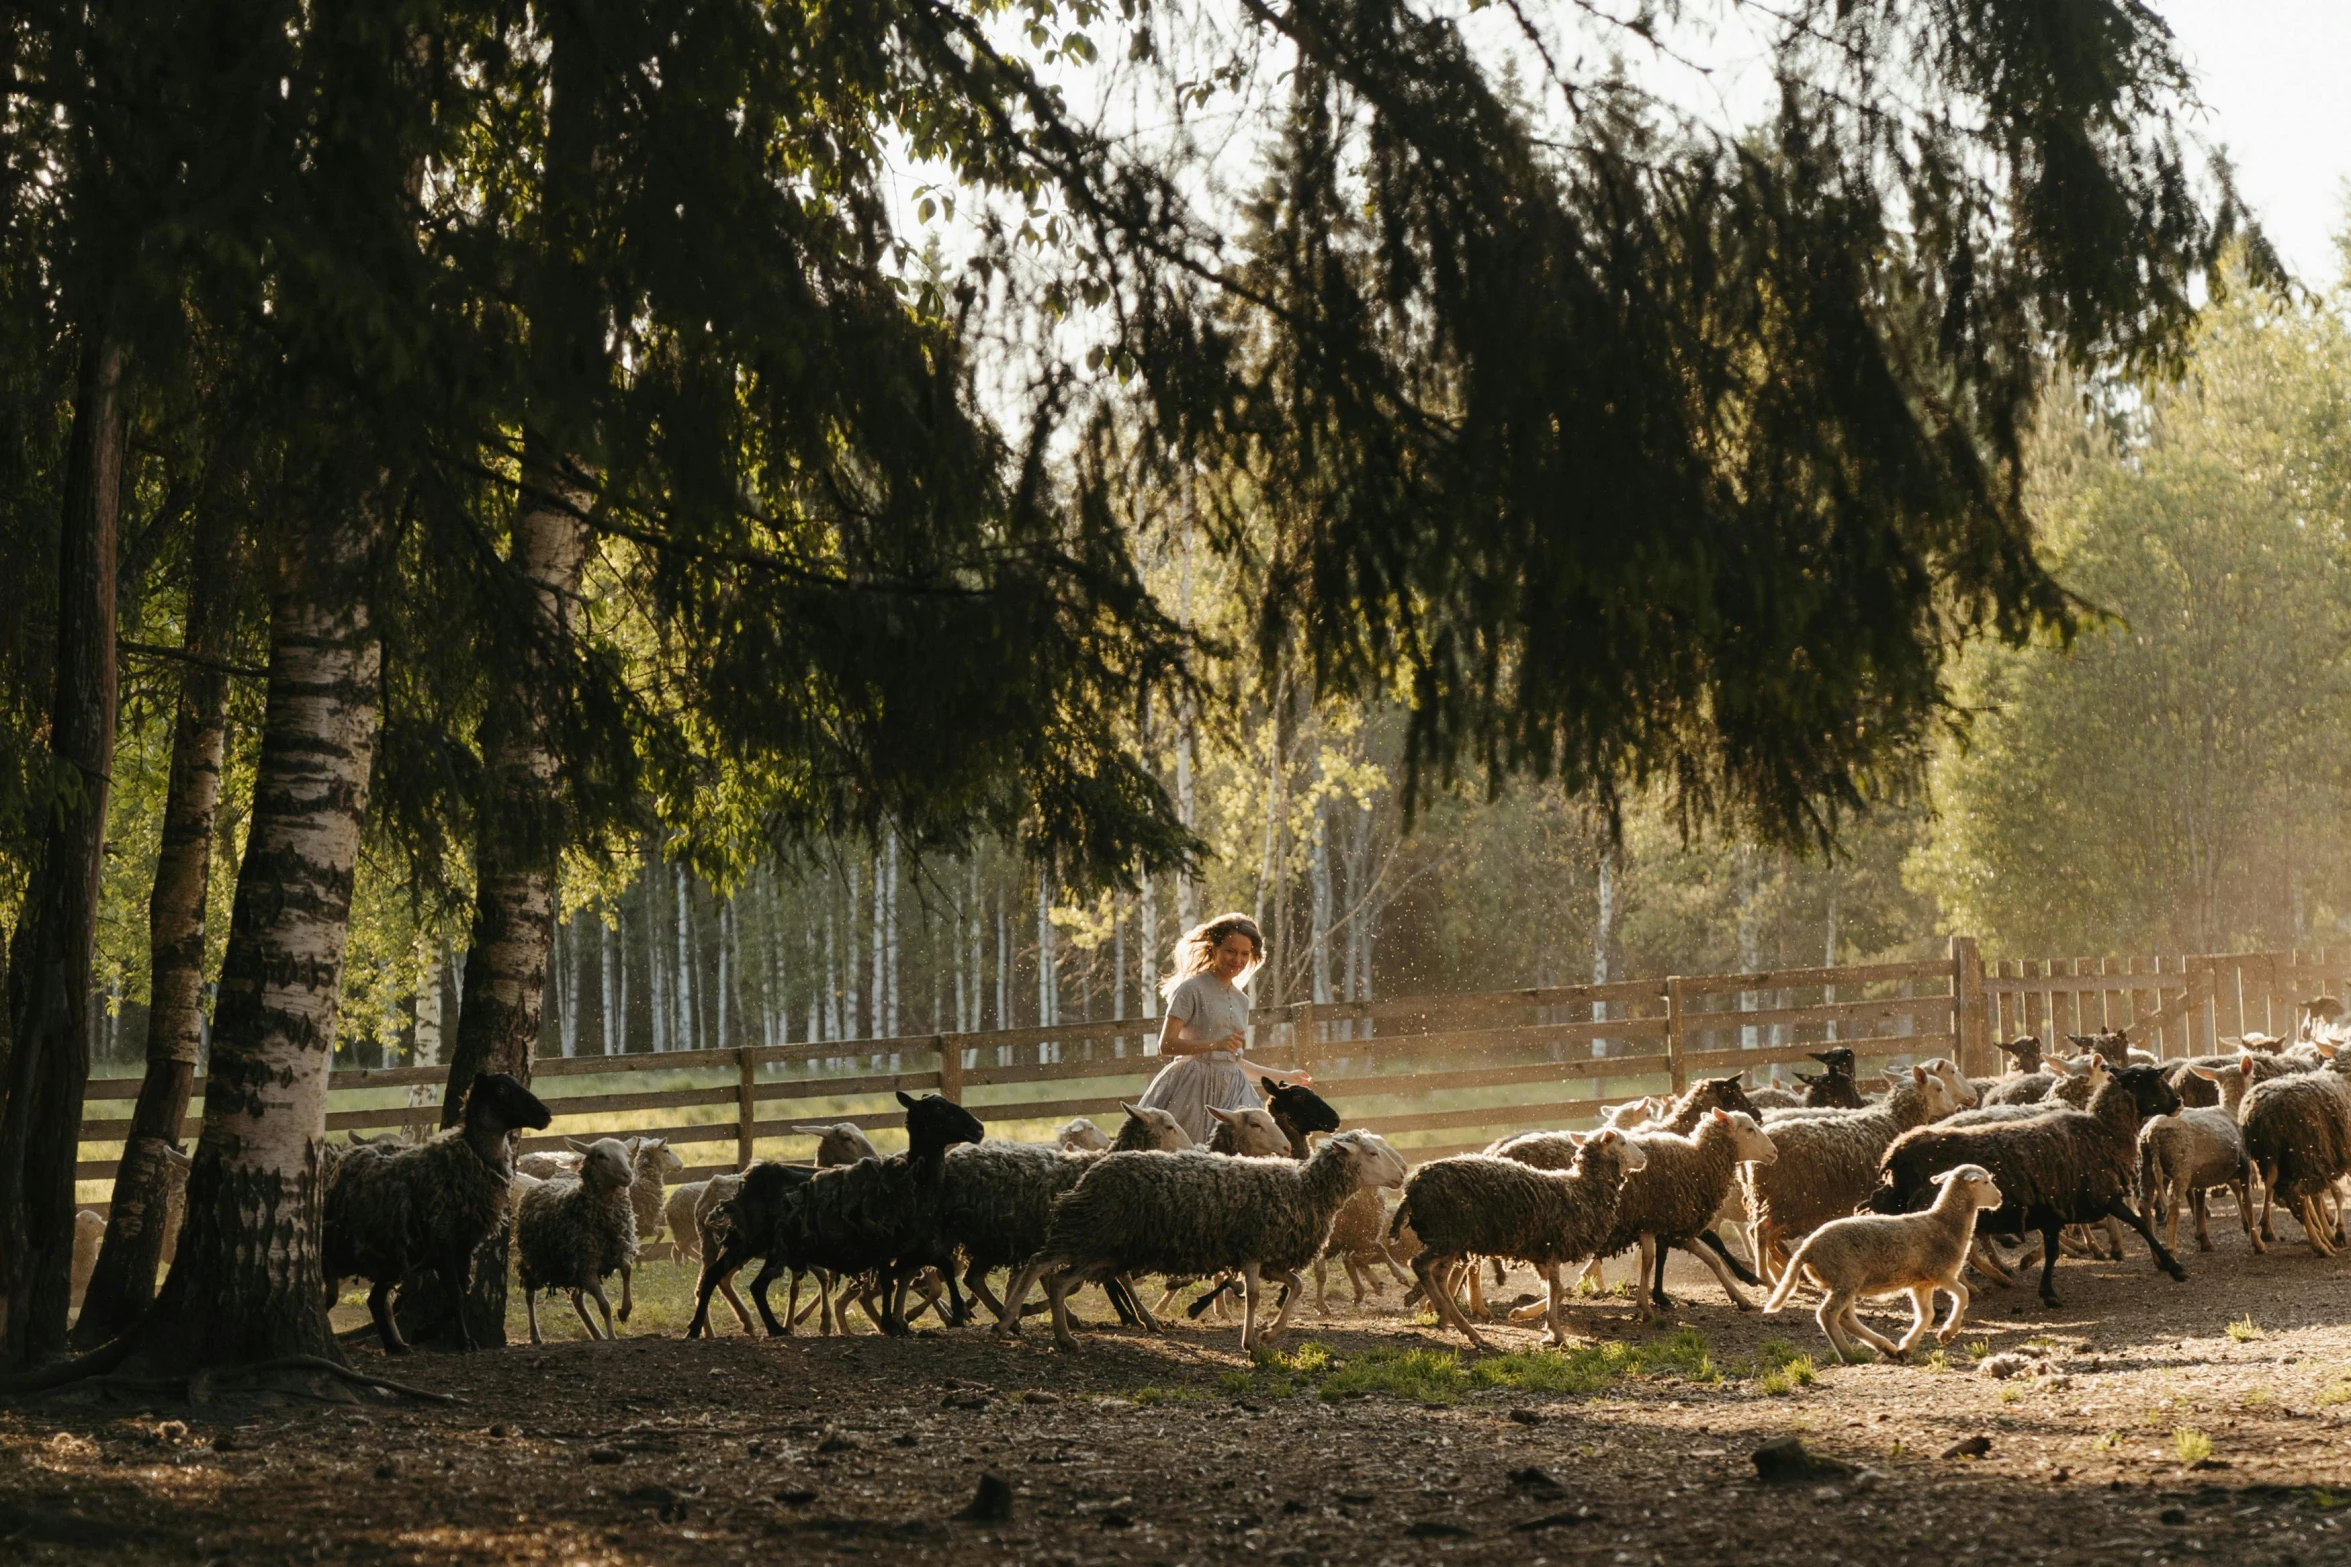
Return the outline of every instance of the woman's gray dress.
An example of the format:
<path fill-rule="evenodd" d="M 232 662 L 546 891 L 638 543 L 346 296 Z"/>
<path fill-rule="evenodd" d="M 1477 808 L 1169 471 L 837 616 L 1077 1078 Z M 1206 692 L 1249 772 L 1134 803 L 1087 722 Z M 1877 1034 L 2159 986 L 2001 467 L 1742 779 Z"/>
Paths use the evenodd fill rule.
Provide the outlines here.
<path fill-rule="evenodd" d="M 1263 1106 L 1234 1052 L 1215 1051 L 1177 1058 L 1158 1073 L 1139 1102 L 1144 1106 L 1168 1111 L 1198 1143 L 1206 1144 L 1215 1126 L 1208 1109 L 1239 1110 Z M 1189 977 L 1178 985 L 1168 1000 L 1167 1014 L 1184 1022 L 1191 1033 L 1216 1039 L 1247 1027 L 1250 1003 L 1247 993 L 1208 973 Z"/>

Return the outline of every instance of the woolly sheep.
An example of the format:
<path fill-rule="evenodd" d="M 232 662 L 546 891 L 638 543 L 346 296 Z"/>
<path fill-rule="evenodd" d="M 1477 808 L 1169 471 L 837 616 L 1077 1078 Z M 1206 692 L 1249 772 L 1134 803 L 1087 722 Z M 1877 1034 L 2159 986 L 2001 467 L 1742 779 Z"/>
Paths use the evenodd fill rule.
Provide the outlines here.
<path fill-rule="evenodd" d="M 2158 1267 L 2178 1281 L 2187 1275 L 2131 1202 L 2137 1171 L 2137 1139 L 2141 1121 L 2179 1109 L 2177 1097 L 2156 1067 L 2127 1066 L 2115 1071 L 2084 1111 L 2057 1107 L 2029 1119 L 1960 1126 L 1924 1126 L 1905 1133 L 1887 1150 L 1881 1164 L 1881 1184 L 1870 1205 L 1881 1214 L 1922 1209 L 1934 1195 L 1934 1176 L 1967 1163 L 1986 1168 L 2004 1195 L 2003 1206 L 1979 1224 L 1984 1233 L 2017 1236 L 2038 1230 L 2045 1246 L 2039 1293 L 2046 1307 L 2059 1307 L 2052 1281 L 2065 1225 L 2112 1217 L 2129 1224 L 2148 1245 Z"/>
<path fill-rule="evenodd" d="M 631 1197 L 640 1245 L 660 1237 L 665 1218 L 667 1176 L 684 1168 L 684 1161 L 665 1139 L 655 1137 L 629 1138 L 632 1173 Z"/>
<path fill-rule="evenodd" d="M 335 1166 L 325 1190 L 320 1241 L 323 1277 L 330 1305 L 346 1276 L 370 1278 L 369 1310 L 387 1355 L 408 1351 L 390 1311 L 390 1291 L 413 1271 L 429 1267 L 440 1274 L 466 1350 L 476 1348 L 467 1315 L 457 1308 L 470 1282 L 474 1257 L 482 1242 L 507 1221 L 511 1131 L 544 1128 L 552 1118 L 546 1106 L 518 1081 L 503 1073 L 477 1075 L 469 1089 L 459 1125 L 416 1147 L 355 1147 Z"/>
<path fill-rule="evenodd" d="M 818 1139 L 814 1162 L 821 1167 L 847 1166 L 865 1158 L 879 1158 L 879 1153 L 864 1131 L 852 1122 L 843 1121 L 829 1124 L 803 1124 L 790 1127 L 794 1134 Z"/>
<path fill-rule="evenodd" d="M 1210 1107 L 1208 1113 L 1217 1123 L 1206 1146 L 1208 1152 L 1230 1156 L 1249 1157 L 1292 1156 L 1292 1140 L 1269 1111 L 1259 1108 L 1228 1110 Z"/>
<path fill-rule="evenodd" d="M 1309 1087 L 1268 1077 L 1261 1080 L 1260 1086 L 1266 1098 L 1266 1109 L 1289 1140 L 1289 1154 L 1295 1159 L 1305 1159 L 1311 1151 L 1309 1139 L 1316 1134 L 1337 1132 L 1341 1123 L 1337 1111 Z"/>
<path fill-rule="evenodd" d="M 2237 1116 L 2244 1098 L 2256 1081 L 2254 1058 L 2248 1053 L 2227 1073 L 2200 1066 L 2191 1071 L 2221 1095 L 2218 1105 L 2187 1108 L 2151 1120 L 2140 1130 L 2141 1186 L 2150 1220 L 2165 1226 L 2166 1244 L 2176 1251 L 2181 1208 L 2192 1207 L 2199 1250 L 2214 1250 L 2208 1227 L 2207 1190 L 2223 1186 L 2233 1191 L 2248 1239 L 2255 1253 L 2266 1251 L 2265 1243 L 2255 1230 L 2248 1184 L 2250 1166 Z"/>
<path fill-rule="evenodd" d="M 795 1271 L 793 1297 L 788 1299 L 786 1320 L 777 1322 L 765 1292 L 782 1263 L 775 1250 L 789 1197 L 817 1174 L 816 1166 L 760 1160 L 744 1171 L 710 1177 L 697 1197 L 692 1220 L 702 1256 L 695 1311 L 686 1332 L 689 1339 L 709 1333 L 709 1304 L 713 1291 L 722 1291 L 746 1332 L 751 1331 L 751 1317 L 733 1287 L 733 1278 L 743 1264 L 758 1256 L 764 1266 L 753 1282 L 753 1296 L 770 1335 L 787 1335 L 794 1320 L 799 1269 Z"/>
<path fill-rule="evenodd" d="M 1093 1165 L 1057 1206 L 1041 1260 L 1055 1269 L 1046 1279 L 1057 1345 L 1074 1350 L 1066 1298 L 1081 1283 L 1118 1274 L 1211 1275 L 1229 1269 L 1241 1273 L 1245 1295 L 1243 1347 L 1247 1352 L 1279 1336 L 1303 1287 L 1297 1273 L 1323 1249 L 1338 1209 L 1353 1191 L 1401 1184 L 1405 1161 L 1384 1139 L 1363 1130 L 1333 1134 L 1305 1160 L 1224 1157 L 1203 1152 L 1109 1154 Z M 1258 1328 L 1260 1289 L 1264 1276 L 1286 1286 L 1282 1304 L 1270 1326 Z M 1007 1299 L 1007 1309 L 1017 1321 L 1018 1299 Z"/>
<path fill-rule="evenodd" d="M 1617 1216 L 1624 1180 L 1647 1163 L 1641 1146 L 1611 1128 L 1597 1132 L 1579 1147 L 1573 1164 L 1565 1171 L 1540 1170 L 1512 1159 L 1470 1154 L 1432 1161 L 1413 1172 L 1392 1225 L 1397 1234 L 1409 1223 L 1421 1244 L 1411 1263 L 1425 1293 L 1442 1318 L 1481 1352 L 1489 1348 L 1454 1301 L 1451 1274 L 1473 1256 L 1508 1257 L 1535 1265 L 1546 1279 L 1546 1317 L 1553 1343 L 1565 1343 L 1561 1265 L 1589 1258 L 1607 1239 Z"/>
<path fill-rule="evenodd" d="M 1400 1266 L 1389 1244 L 1388 1229 L 1393 1214 L 1382 1192 L 1373 1188 L 1356 1191 L 1343 1203 L 1335 1219 L 1323 1253 L 1314 1264 L 1315 1308 L 1319 1315 L 1328 1315 L 1326 1283 L 1328 1265 L 1335 1259 L 1341 1266 L 1354 1292 L 1354 1303 L 1360 1306 L 1367 1292 L 1378 1294 L 1382 1288 L 1373 1268 L 1383 1264 L 1402 1285 L 1413 1282 Z"/>
<path fill-rule="evenodd" d="M 1956 1337 L 1971 1299 L 1961 1276 L 1972 1247 L 1978 1214 L 2001 1206 L 2002 1194 L 1990 1171 L 1970 1163 L 1934 1175 L 1939 1191 L 1932 1205 L 1922 1214 L 1852 1216 L 1832 1221 L 1806 1238 L 1791 1258 L 1764 1310 L 1781 1311 L 1800 1280 L 1809 1275 L 1826 1293 L 1815 1317 L 1842 1362 L 1855 1359 L 1849 1334 L 1894 1357 L 1905 1357 L 1928 1330 L 1938 1289 L 1952 1298 L 1950 1313 L 1937 1331 L 1939 1342 L 1947 1345 Z M 1860 1298 L 1900 1291 L 1910 1295 L 1915 1316 L 1900 1343 L 1888 1340 L 1861 1322 L 1855 1310 Z"/>
<path fill-rule="evenodd" d="M 1804 1086 L 1803 1104 L 1810 1107 L 1860 1109 L 1864 1103 L 1855 1079 L 1857 1061 L 1854 1053 L 1849 1047 L 1834 1046 L 1808 1054 L 1826 1069 L 1817 1077 L 1808 1077 L 1800 1071 L 1795 1074 L 1798 1082 Z"/>
<path fill-rule="evenodd" d="M 2274 1240 L 2270 1210 L 2280 1200 L 2296 1210 L 2312 1248 L 2329 1257 L 2338 1249 L 2337 1224 L 2324 1210 L 2333 1185 L 2351 1172 L 2351 1084 L 2339 1069 L 2344 1060 L 2337 1055 L 2327 1068 L 2258 1082 L 2246 1095 L 2239 1114 L 2248 1159 L 2263 1179 L 2264 1192 L 2259 1233 L 2264 1240 Z M 2320 1053 L 2332 1055 L 2333 1046 L 2322 1044 Z"/>
<path fill-rule="evenodd" d="M 1867 1202 L 1878 1181 L 1878 1163 L 1887 1146 L 1904 1132 L 1948 1113 L 1951 1104 L 1945 1084 L 1916 1064 L 1883 1103 L 1860 1111 L 1814 1110 L 1770 1113 L 1763 1120 L 1779 1155 L 1771 1165 L 1742 1165 L 1740 1183 L 1749 1218 L 1754 1271 L 1774 1279 L 1788 1250 L 1797 1240 L 1829 1221 L 1850 1214 Z"/>
<path fill-rule="evenodd" d="M 1070 1153 L 1103 1152 L 1110 1148 L 1110 1140 L 1091 1119 L 1077 1116 L 1063 1125 L 1056 1133 L 1055 1143 L 1061 1152 Z"/>
<path fill-rule="evenodd" d="M 591 1340 L 616 1338 L 615 1313 L 601 1286 L 604 1276 L 633 1268 L 637 1250 L 634 1205 L 630 1195 L 633 1173 L 626 1145 L 607 1137 L 590 1143 L 566 1139 L 582 1157 L 577 1177 L 548 1180 L 525 1195 L 515 1223 L 518 1278 L 525 1297 L 531 1343 L 543 1343 L 536 1307 L 540 1292 L 565 1289 Z M 582 1296 L 594 1299 L 604 1322 L 602 1334 L 585 1309 Z"/>

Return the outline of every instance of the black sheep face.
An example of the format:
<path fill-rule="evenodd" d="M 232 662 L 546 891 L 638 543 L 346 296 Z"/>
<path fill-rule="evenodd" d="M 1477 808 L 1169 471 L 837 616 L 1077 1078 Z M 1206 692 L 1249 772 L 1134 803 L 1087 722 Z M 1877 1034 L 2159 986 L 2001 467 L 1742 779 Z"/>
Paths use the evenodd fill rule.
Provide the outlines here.
<path fill-rule="evenodd" d="M 1726 1077 L 1702 1080 L 1697 1086 L 1702 1095 L 1699 1102 L 1707 1108 L 1720 1109 L 1726 1113 L 1744 1113 L 1754 1118 L 1761 1125 L 1762 1113 L 1745 1092 L 1743 1075 L 1734 1074 Z"/>
<path fill-rule="evenodd" d="M 1263 1082 L 1269 1112 L 1286 1135 L 1295 1140 L 1310 1134 L 1336 1132 L 1340 1126 L 1340 1117 L 1334 1108 L 1309 1088 L 1266 1078 Z"/>
<path fill-rule="evenodd" d="M 2028 1073 L 2038 1070 L 2042 1059 L 2042 1044 L 2037 1036 L 2020 1036 L 2011 1041 L 1994 1041 L 1995 1047 L 2013 1058 L 2020 1069 Z"/>
<path fill-rule="evenodd" d="M 1835 1047 L 1821 1051 L 1810 1052 L 1811 1058 L 1821 1063 L 1832 1076 L 1851 1077 L 1855 1075 L 1856 1059 L 1854 1052 L 1847 1047 Z"/>
<path fill-rule="evenodd" d="M 2132 1095 L 2141 1122 L 2159 1115 L 2174 1114 L 2182 1108 L 2182 1099 L 2163 1068 L 2144 1065 L 2127 1066 L 2113 1072 L 2114 1086 Z"/>
<path fill-rule="evenodd" d="M 517 1079 L 502 1073 L 485 1073 L 477 1076 L 469 1088 L 465 1106 L 465 1118 L 471 1123 L 477 1116 L 486 1117 L 505 1129 L 519 1128 L 543 1129 L 551 1123 L 551 1113 L 546 1105 Z"/>
<path fill-rule="evenodd" d="M 985 1134 L 984 1124 L 965 1108 L 936 1094 L 924 1095 L 918 1099 L 900 1090 L 896 1096 L 906 1111 L 906 1125 L 910 1150 L 918 1155 L 937 1156 L 953 1144 L 981 1142 Z"/>

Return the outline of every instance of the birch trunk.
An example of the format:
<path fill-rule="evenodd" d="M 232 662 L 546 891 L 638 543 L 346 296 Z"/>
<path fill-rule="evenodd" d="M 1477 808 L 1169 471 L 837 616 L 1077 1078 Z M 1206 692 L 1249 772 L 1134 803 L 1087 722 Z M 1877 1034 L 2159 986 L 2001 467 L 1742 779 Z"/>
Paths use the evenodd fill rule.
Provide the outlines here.
<path fill-rule="evenodd" d="M 380 647 L 367 606 L 365 576 L 375 530 L 356 513 L 305 539 L 273 602 L 268 698 L 252 809 L 214 1017 L 203 1128 L 191 1170 L 178 1252 L 131 1363 L 142 1374 L 178 1375 L 196 1368 L 306 1354 L 339 1357 L 328 1326 L 318 1253 L 327 1089 L 354 876 L 377 732 Z"/>
<path fill-rule="evenodd" d="M 731 904 L 722 902 L 718 907 L 717 973 L 715 1003 L 715 1047 L 722 1050 L 729 1047 L 731 988 L 734 978 L 732 957 L 733 923 Z"/>
<path fill-rule="evenodd" d="M 618 1026 L 616 1019 L 617 1002 L 614 968 L 616 934 L 613 925 L 600 919 L 598 923 L 598 965 L 601 1009 L 600 1052 L 607 1056 L 619 1053 L 617 1045 Z"/>
<path fill-rule="evenodd" d="M 1310 863 L 1311 893 L 1310 920 L 1311 993 L 1314 1003 L 1326 1004 L 1332 1001 L 1332 967 L 1330 946 L 1333 914 L 1333 891 L 1327 826 L 1328 814 L 1326 803 L 1317 801 Z"/>
<path fill-rule="evenodd" d="M 78 1134 L 89 1067 L 91 964 L 114 750 L 116 713 L 116 544 L 125 420 L 125 350 L 109 329 L 93 325 L 83 343 L 60 524 L 55 668 L 48 748 L 60 778 L 9 958 L 7 1054 L 0 1095 L 0 1301 L 6 1362 L 21 1365 L 60 1354 L 66 1347 Z"/>
<path fill-rule="evenodd" d="M 1140 1015 L 1146 1019 L 1157 1018 L 1159 1005 L 1158 982 L 1159 938 L 1155 880 L 1149 873 L 1141 875 L 1140 912 Z"/>
<path fill-rule="evenodd" d="M 182 673 L 158 862 L 149 908 L 151 989 L 146 1068 L 113 1192 L 104 1239 L 72 1338 L 76 1348 L 89 1349 L 110 1341 L 134 1325 L 153 1303 L 167 1206 L 179 1181 L 176 1164 L 203 1032 L 203 977 L 212 844 L 225 739 L 226 676 L 220 666 L 229 650 L 230 623 L 220 573 L 199 560 L 190 592 L 184 647 L 191 656 Z"/>

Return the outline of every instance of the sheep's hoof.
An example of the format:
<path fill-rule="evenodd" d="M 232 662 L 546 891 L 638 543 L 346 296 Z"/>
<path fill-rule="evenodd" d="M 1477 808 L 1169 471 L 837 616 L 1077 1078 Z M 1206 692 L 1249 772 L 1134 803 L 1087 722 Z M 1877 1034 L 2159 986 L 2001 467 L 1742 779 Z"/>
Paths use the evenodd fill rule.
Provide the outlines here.
<path fill-rule="evenodd" d="M 632 1309 L 632 1304 L 624 1303 L 617 1311 L 618 1321 L 625 1322 L 629 1320 Z"/>
<path fill-rule="evenodd" d="M 2184 1267 L 2175 1262 L 2165 1270 L 2176 1282 L 2187 1282 L 2188 1275 Z"/>
<path fill-rule="evenodd" d="M 1073 1337 L 1057 1335 L 1055 1339 L 1056 1348 L 1064 1352 L 1076 1352 L 1080 1347 L 1078 1341 Z"/>

